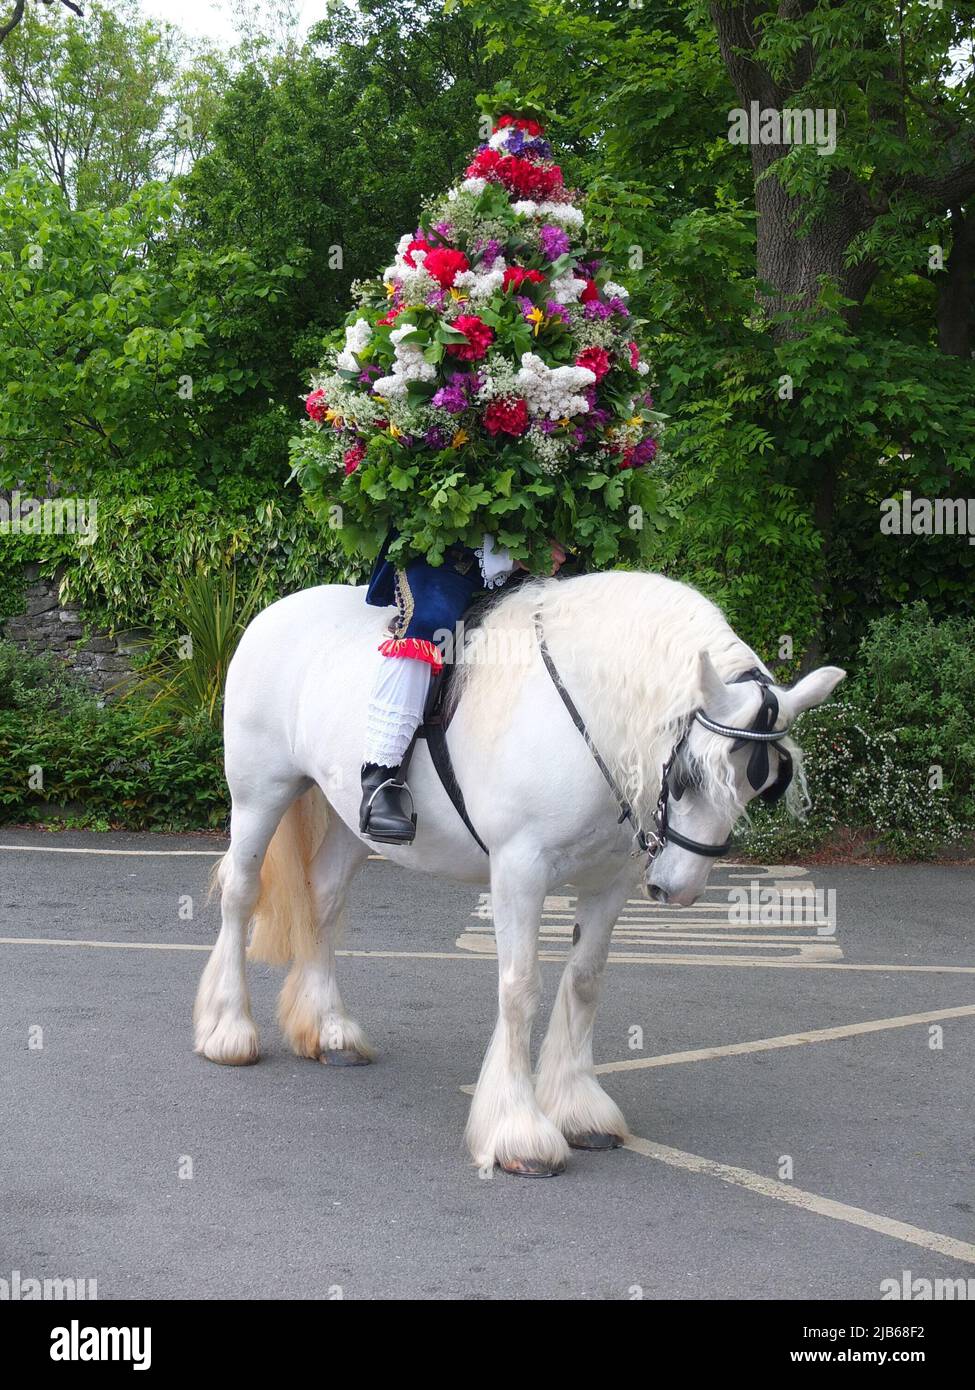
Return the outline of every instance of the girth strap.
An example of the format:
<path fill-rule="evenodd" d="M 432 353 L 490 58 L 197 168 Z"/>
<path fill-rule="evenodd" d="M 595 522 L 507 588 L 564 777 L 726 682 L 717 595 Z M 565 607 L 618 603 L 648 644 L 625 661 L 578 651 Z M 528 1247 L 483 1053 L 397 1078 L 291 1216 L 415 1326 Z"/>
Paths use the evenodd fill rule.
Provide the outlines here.
<path fill-rule="evenodd" d="M 473 839 L 485 854 L 489 854 L 489 850 L 480 837 L 469 817 L 463 793 L 455 774 L 447 743 L 443 695 L 444 670 L 433 676 L 422 723 L 415 734 L 401 764 L 400 779 L 404 778 L 417 738 L 425 738 L 432 763 L 451 802 Z"/>

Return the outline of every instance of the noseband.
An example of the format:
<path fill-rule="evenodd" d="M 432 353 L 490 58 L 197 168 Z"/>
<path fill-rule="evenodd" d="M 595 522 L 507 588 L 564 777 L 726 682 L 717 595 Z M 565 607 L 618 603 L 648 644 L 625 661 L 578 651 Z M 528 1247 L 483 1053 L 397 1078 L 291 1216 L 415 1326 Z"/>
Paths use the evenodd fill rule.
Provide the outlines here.
<path fill-rule="evenodd" d="M 628 820 L 635 830 L 637 845 L 653 860 L 668 842 L 704 857 L 716 858 L 727 853 L 732 843 L 731 837 L 719 846 L 695 841 L 673 830 L 668 823 L 669 801 L 680 799 L 687 785 L 681 781 L 671 788 L 672 771 L 695 721 L 714 734 L 734 740 L 732 752 L 748 744 L 755 744 L 746 769 L 749 783 L 757 791 L 768 780 L 770 763 L 768 749 L 774 746 L 780 757 L 778 773 L 775 783 L 760 795 L 765 802 L 774 803 L 785 793 L 793 778 L 793 762 L 790 754 L 780 741 L 789 730 L 774 730 L 780 704 L 771 688 L 771 677 L 755 667 L 742 672 L 729 683 L 756 682 L 762 690 L 762 703 L 751 725 L 746 730 L 727 726 L 710 719 L 702 709 L 695 710 L 663 766 L 660 792 L 654 816 L 655 830 L 648 834 L 637 824 L 632 808 L 594 744 L 584 721 L 562 681 L 546 643 L 540 620 L 536 614 L 535 621 L 536 637 L 544 665 L 562 701 L 614 795 L 620 811 L 619 823 Z"/>

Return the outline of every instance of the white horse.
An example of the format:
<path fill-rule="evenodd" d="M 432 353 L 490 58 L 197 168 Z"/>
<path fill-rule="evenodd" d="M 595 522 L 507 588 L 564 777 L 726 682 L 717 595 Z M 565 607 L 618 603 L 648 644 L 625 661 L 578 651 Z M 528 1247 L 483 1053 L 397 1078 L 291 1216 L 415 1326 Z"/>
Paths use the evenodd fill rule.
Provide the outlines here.
<path fill-rule="evenodd" d="M 689 906 L 703 890 L 714 858 L 667 839 L 649 865 L 634 849 L 633 824 L 620 823 L 618 801 L 569 714 L 540 656 L 535 623 L 608 771 L 633 809 L 633 822 L 651 829 L 665 760 L 686 733 L 677 761 L 683 794 L 668 807 L 668 825 L 676 838 L 713 849 L 725 839 L 757 788 L 745 776 L 749 753 L 729 736 L 752 725 L 766 695 L 759 683 L 725 681 L 762 664 L 713 604 L 689 587 L 653 574 L 614 572 L 524 583 L 499 600 L 460 654 L 448 746 L 471 821 L 491 854 L 478 847 L 444 790 L 421 741 L 408 774 L 418 812 L 417 838 L 410 846 L 383 846 L 384 855 L 399 865 L 490 888 L 499 966 L 499 1013 L 472 1102 L 465 1136 L 476 1165 L 529 1175 L 559 1173 L 572 1147 L 613 1148 L 628 1134 L 622 1112 L 594 1078 L 591 1034 L 613 925 L 643 873 L 656 899 Z M 222 894 L 222 927 L 199 986 L 195 1010 L 196 1051 L 215 1063 L 256 1062 L 259 1048 L 244 975 L 247 932 L 252 958 L 292 965 L 280 996 L 279 1023 L 297 1055 L 347 1066 L 373 1057 L 363 1029 L 345 1009 L 336 980 L 336 951 L 347 893 L 372 848 L 358 833 L 359 775 L 367 702 L 389 613 L 365 606 L 362 588 L 325 586 L 291 595 L 268 608 L 247 628 L 230 667 L 225 699 L 225 758 L 232 803 L 230 848 L 216 870 Z M 541 993 L 537 941 L 545 896 L 567 883 L 578 893 L 577 927 L 534 1075 L 529 1044 Z M 778 704 L 777 732 L 826 698 L 845 672 L 825 666 L 786 689 L 771 685 Z M 806 797 L 797 748 L 784 738 L 800 772 L 788 792 L 795 811 Z M 701 709 L 727 733 L 709 729 L 692 716 Z M 776 776 L 777 753 L 769 750 L 767 786 Z"/>

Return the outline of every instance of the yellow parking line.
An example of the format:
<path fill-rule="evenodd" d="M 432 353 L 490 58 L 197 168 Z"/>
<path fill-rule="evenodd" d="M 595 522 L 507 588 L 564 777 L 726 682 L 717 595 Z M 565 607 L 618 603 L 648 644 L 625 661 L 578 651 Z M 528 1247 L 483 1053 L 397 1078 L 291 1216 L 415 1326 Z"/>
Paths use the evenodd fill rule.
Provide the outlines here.
<path fill-rule="evenodd" d="M 971 1244 L 809 1192 L 749 1170 L 717 1162 L 636 1136 L 631 1136 L 623 1146 L 628 1150 L 676 1168 L 704 1175 L 809 1212 L 845 1222 L 887 1237 L 907 1242 L 937 1254 L 975 1265 L 975 1245 Z"/>

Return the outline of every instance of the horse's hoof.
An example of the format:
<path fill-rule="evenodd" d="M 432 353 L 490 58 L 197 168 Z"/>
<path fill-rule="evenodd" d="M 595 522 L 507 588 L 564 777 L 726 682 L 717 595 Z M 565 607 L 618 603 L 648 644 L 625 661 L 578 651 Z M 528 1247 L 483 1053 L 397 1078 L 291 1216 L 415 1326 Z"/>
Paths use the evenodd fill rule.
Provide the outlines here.
<path fill-rule="evenodd" d="M 324 1064 L 341 1067 L 368 1065 L 372 1059 L 357 1050 L 349 1048 L 347 1049 L 329 1049 L 321 1052 L 319 1060 Z"/>
<path fill-rule="evenodd" d="M 549 1178 L 561 1174 L 564 1170 L 564 1164 L 554 1164 L 550 1161 L 537 1159 L 513 1159 L 506 1163 L 498 1162 L 498 1167 L 507 1174 L 528 1178 Z"/>
<path fill-rule="evenodd" d="M 568 1145 L 575 1149 L 593 1151 L 604 1151 L 618 1148 L 624 1143 L 620 1135 L 603 1132 L 590 1131 L 576 1135 L 566 1136 Z"/>

